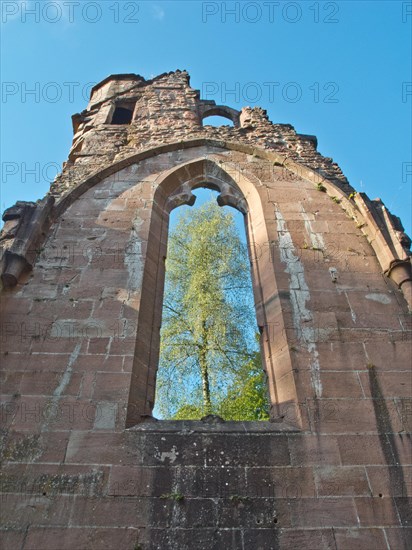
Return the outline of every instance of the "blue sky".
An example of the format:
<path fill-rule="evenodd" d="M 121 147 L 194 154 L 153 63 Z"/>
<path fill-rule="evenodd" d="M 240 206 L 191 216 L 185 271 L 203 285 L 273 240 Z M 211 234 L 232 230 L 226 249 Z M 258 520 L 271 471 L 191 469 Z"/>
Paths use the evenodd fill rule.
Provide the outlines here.
<path fill-rule="evenodd" d="M 3 1 L 2 6 L 2 181 L 1 210 L 18 200 L 36 200 L 45 194 L 56 172 L 67 157 L 72 138 L 71 115 L 84 109 L 91 85 L 114 73 L 136 73 L 148 78 L 177 68 L 189 70 L 192 87 L 202 90 L 202 97 L 240 109 L 244 105 L 259 105 L 266 109 L 272 122 L 292 123 L 298 132 L 317 135 L 320 152 L 338 162 L 352 185 L 372 198 L 381 197 L 392 212 L 400 216 L 409 234 L 411 230 L 411 107 L 412 103 L 411 48 L 412 3 L 399 1 L 281 2 L 99 1 Z"/>

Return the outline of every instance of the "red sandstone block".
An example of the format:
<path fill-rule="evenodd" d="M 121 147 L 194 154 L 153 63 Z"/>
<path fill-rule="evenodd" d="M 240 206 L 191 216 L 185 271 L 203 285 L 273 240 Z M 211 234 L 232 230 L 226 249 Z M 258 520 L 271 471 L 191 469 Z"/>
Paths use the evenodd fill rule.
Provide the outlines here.
<path fill-rule="evenodd" d="M 336 437 L 330 436 L 320 436 L 296 434 L 297 435 L 289 435 L 288 438 L 292 465 L 296 466 L 307 465 L 305 466 L 322 464 L 331 465 L 338 465 L 341 463 L 339 449 Z"/>
<path fill-rule="evenodd" d="M 49 353 L 53 354 L 58 353 L 67 353 L 71 354 L 75 349 L 79 343 L 82 343 L 82 339 L 77 336 L 73 336 L 69 333 L 68 337 L 54 336 L 50 335 L 50 327 L 45 339 L 34 340 L 31 347 L 31 353 Z"/>
<path fill-rule="evenodd" d="M 23 344 L 37 339 L 43 339 L 47 336 L 50 325 L 53 319 L 49 309 L 48 313 L 40 314 L 32 313 L 23 316 L 11 315 L 1 324 L 1 339 L 3 345 L 10 341 L 19 341 Z"/>
<path fill-rule="evenodd" d="M 300 219 L 303 217 L 292 216 L 297 213 L 301 215 L 302 209 L 304 207 L 307 195 L 305 190 L 300 191 L 296 188 L 293 190 L 285 190 L 284 199 L 289 196 L 289 199 L 285 200 L 281 210 L 285 220 L 288 222 L 293 219 Z M 296 197 L 297 200 L 290 200 L 292 196 Z M 277 196 L 276 190 L 273 194 Z"/>
<path fill-rule="evenodd" d="M 110 354 L 113 355 L 134 356 L 135 352 L 136 345 L 136 341 L 131 336 L 126 338 L 115 338 L 111 341 L 110 348 Z"/>
<path fill-rule="evenodd" d="M 295 380 L 295 372 L 291 372 L 286 374 L 281 378 L 277 382 L 277 390 L 278 398 L 281 403 L 292 403 L 297 400 L 297 392 Z"/>
<path fill-rule="evenodd" d="M 290 504 L 292 519 L 292 525 L 296 527 L 310 527 L 314 528 L 333 527 L 355 527 L 358 525 L 355 507 L 352 498 L 342 497 L 336 498 L 308 498 L 291 500 Z"/>
<path fill-rule="evenodd" d="M 333 233 L 337 231 L 341 234 L 355 234 L 360 237 L 360 230 L 356 226 L 356 222 L 353 220 L 343 219 L 339 219 L 341 220 L 329 221 L 328 224 L 331 233 Z"/>
<path fill-rule="evenodd" d="M 86 216 L 77 220 L 76 220 L 84 230 L 89 230 L 99 228 L 101 227 L 101 222 L 100 224 L 99 216 Z M 104 227 L 106 228 L 106 224 Z"/>
<path fill-rule="evenodd" d="M 111 373 L 98 373 L 96 376 L 93 397 L 94 400 L 107 400 L 114 401 L 126 399 L 130 388 L 130 375 L 126 373 L 113 374 Z"/>
<path fill-rule="evenodd" d="M 399 312 L 395 310 L 396 311 L 389 311 L 386 313 L 382 313 L 378 314 L 374 313 L 369 314 L 365 313 L 360 313 L 356 315 L 356 324 L 353 323 L 352 315 L 344 312 L 338 312 L 337 316 L 342 327 L 362 329 L 372 331 L 372 332 L 381 329 L 385 334 L 390 329 L 397 331 L 400 331 L 402 327 L 399 321 Z"/>
<path fill-rule="evenodd" d="M 344 311 L 351 311 L 347 300 L 345 294 L 337 292 L 335 287 L 327 291 L 310 291 L 310 301 L 308 302 L 308 306 L 311 311 L 325 312 Z"/>
<path fill-rule="evenodd" d="M 388 541 L 390 550 L 394 550 L 403 549 L 410 550 L 412 547 L 411 540 L 412 542 L 412 528 L 408 527 L 397 528 L 395 527 L 386 527 L 384 530 Z"/>
<path fill-rule="evenodd" d="M 319 268 L 311 270 L 305 270 L 305 278 L 307 285 L 311 290 L 316 291 L 333 291 L 336 287 L 332 280 L 331 276 L 327 268 L 322 269 Z"/>
<path fill-rule="evenodd" d="M 360 528 L 342 529 L 338 528 L 334 530 L 334 536 L 336 543 L 336 548 L 339 550 L 384 550 L 388 550 L 388 546 L 385 537 L 384 530 L 379 528 Z M 393 547 L 389 547 L 394 550 L 402 547 Z"/>
<path fill-rule="evenodd" d="M 393 292 L 388 289 L 385 291 L 387 292 L 377 293 L 360 292 L 351 290 L 347 291 L 348 299 L 356 316 L 356 323 L 358 317 L 374 315 L 386 315 L 394 317 L 399 316 L 399 305 Z"/>
<path fill-rule="evenodd" d="M 293 362 L 295 357 L 287 347 L 284 348 L 277 353 L 272 356 L 273 363 L 276 367 L 275 374 L 277 380 L 290 373 L 291 373 L 294 365 Z"/>
<path fill-rule="evenodd" d="M 27 527 L 30 525 L 41 525 L 47 524 L 51 526 L 66 526 L 69 518 L 74 500 L 74 496 L 67 496 L 49 497 L 42 494 L 38 495 L 26 494 L 22 493 L 13 495 L 11 494 L 4 495 L 3 503 L 0 509 L 2 525 L 9 528 L 15 528 Z"/>
<path fill-rule="evenodd" d="M 128 215 L 125 219 L 120 219 L 120 217 L 116 215 L 111 215 L 109 220 L 106 216 L 103 218 L 104 226 L 110 229 L 114 229 L 118 231 L 124 232 L 128 232 L 132 230 L 133 224 L 132 216 Z"/>
<path fill-rule="evenodd" d="M 256 468 L 251 466 L 247 471 L 247 488 L 248 494 L 252 497 L 285 498 L 292 499 L 306 497 L 315 497 L 316 493 L 312 468 L 307 468 L 301 467 L 297 468 L 293 467 L 281 468 L 272 467 L 268 468 Z"/>
<path fill-rule="evenodd" d="M 23 371 L 28 374 L 34 371 L 39 372 L 44 372 L 49 370 L 52 372 L 58 372 L 60 373 L 66 369 L 70 356 L 71 355 L 39 354 L 35 353 L 28 355 L 21 353 L 8 353 L 7 355 L 3 355 L 1 362 L 5 372 L 12 371 L 12 372 Z"/>
<path fill-rule="evenodd" d="M 120 246 L 117 250 L 107 248 L 103 250 L 101 254 L 93 263 L 93 268 L 106 269 L 117 269 L 121 268 L 126 269 L 125 260 L 125 251 L 120 249 Z"/>
<path fill-rule="evenodd" d="M 366 470 L 371 487 L 373 496 L 378 498 L 381 494 L 384 497 L 401 497 L 412 496 L 412 466 L 400 465 L 394 465 L 385 467 L 375 466 L 367 466 Z"/>
<path fill-rule="evenodd" d="M 372 498 L 355 498 L 356 509 L 357 509 L 359 519 L 362 526 L 377 526 L 400 525 L 400 523 L 396 507 L 393 498 L 377 497 Z"/>
<path fill-rule="evenodd" d="M 79 280 L 81 275 L 87 271 L 82 269 L 79 276 L 75 282 L 70 283 L 69 287 L 65 288 L 65 293 L 64 295 L 66 299 L 76 301 L 84 300 L 85 301 L 93 301 L 100 297 L 98 293 L 96 296 L 96 287 L 94 282 L 86 278 L 86 276 L 83 280 Z"/>
<path fill-rule="evenodd" d="M 4 395 L 10 395 L 10 397 L 15 394 L 20 392 L 20 385 L 22 376 L 22 372 L 15 372 L 7 370 L 3 370 L 0 375 L 0 393 Z"/>
<path fill-rule="evenodd" d="M 123 361 L 123 357 L 120 355 L 116 356 L 112 355 L 107 356 L 107 357 L 102 354 L 94 355 L 96 354 L 80 354 L 73 365 L 73 370 L 86 373 L 107 372 L 121 372 Z"/>
<path fill-rule="evenodd" d="M 4 352 L 0 351 L 0 355 L 1 361 L 0 366 L 2 371 L 6 372 L 8 371 L 12 372 L 17 371 L 24 371 L 24 365 L 27 361 L 29 359 L 30 355 L 24 353 L 14 352 L 10 353 L 8 352 Z"/>
<path fill-rule="evenodd" d="M 330 370 L 343 370 L 347 371 L 354 370 L 363 370 L 368 362 L 362 342 L 344 342 L 335 341 L 331 342 L 322 342 L 317 344 L 317 349 L 320 357 L 321 369 Z"/>
<path fill-rule="evenodd" d="M 273 528 L 279 526 L 286 527 L 290 527 L 290 516 L 287 499 L 282 499 L 264 498 L 257 500 L 244 500 L 241 505 L 233 503 L 236 499 L 236 493 L 234 498 L 219 498 L 216 503 L 211 499 L 208 501 L 196 498 L 188 501 L 186 513 L 186 526 L 192 527 L 201 525 L 201 517 L 206 516 L 206 520 L 212 527 L 216 522 L 215 516 L 217 511 L 218 521 L 218 525 L 222 528 L 241 528 L 245 530 L 245 534 L 252 529 L 257 527 L 263 530 L 263 532 L 269 528 L 269 533 L 274 534 Z M 249 539 L 246 547 L 254 547 Z M 226 492 L 226 496 L 230 495 Z"/>
<path fill-rule="evenodd" d="M 2 528 L 0 531 L 0 545 L 1 550 L 12 550 L 19 549 L 23 547 L 23 543 L 26 535 L 26 530 L 8 530 Z"/>
<path fill-rule="evenodd" d="M 70 217 L 73 216 L 86 216 L 86 215 L 91 217 L 100 215 L 101 209 L 101 205 L 98 200 L 87 194 L 77 199 L 76 202 L 71 205 L 68 211 L 65 215 L 66 218 L 68 218 L 70 212 Z"/>
<path fill-rule="evenodd" d="M 334 531 L 330 529 L 282 529 L 279 535 L 279 548 L 302 550 L 335 550 L 336 546 L 334 538 Z"/>
<path fill-rule="evenodd" d="M 378 405 L 385 408 L 384 421 L 382 418 L 382 411 L 377 409 L 378 404 L 373 399 L 335 399 L 329 399 L 309 400 L 309 411 L 311 422 L 312 430 L 322 433 L 351 433 L 367 432 L 371 433 L 381 431 L 398 432 L 402 430 L 402 423 L 399 417 L 395 404 L 391 400 L 387 400 L 382 404 Z"/>
<path fill-rule="evenodd" d="M 267 194 L 265 198 L 270 202 L 282 202 L 282 213 L 287 221 L 288 219 L 288 214 L 291 212 L 302 212 L 302 209 L 308 196 L 306 190 L 297 186 L 298 185 L 289 186 L 285 189 L 282 182 L 278 189 L 278 181 L 276 184 L 276 189 L 267 188 Z M 288 223 L 288 228 L 290 231 L 289 221 Z M 303 219 L 302 221 L 302 230 L 303 228 Z"/>
<path fill-rule="evenodd" d="M 94 466 L 90 467 L 85 466 L 58 464 L 46 464 L 9 464 L 4 466 L 1 477 L 1 487 L 2 493 L 11 493 L 22 495 L 22 499 L 29 495 L 34 497 L 45 496 L 53 500 L 62 495 L 70 495 L 79 494 L 90 498 L 101 495 L 106 489 L 109 469 L 104 467 Z M 3 496 L 7 500 L 7 494 Z"/>
<path fill-rule="evenodd" d="M 51 417 L 49 425 L 55 430 L 71 430 L 75 429 L 80 430 L 84 430 L 91 429 L 94 424 L 97 412 L 98 404 L 86 399 L 80 399 L 67 396 L 59 400 L 57 410 L 55 415 Z"/>
<path fill-rule="evenodd" d="M 202 549 L 212 547 L 217 549 L 224 548 L 242 548 L 242 532 L 238 529 L 195 528 L 179 528 L 174 528 L 155 527 L 143 532 L 142 547 L 146 549 L 145 542 L 148 548 L 164 549 L 171 548 L 172 544 L 181 549 L 191 548 L 198 549 Z M 272 550 L 271 546 L 266 545 L 264 549 Z M 267 541 L 269 537 L 263 539 Z"/>
<path fill-rule="evenodd" d="M 133 211 L 131 209 L 122 211 L 113 209 L 108 209 L 101 213 L 104 222 L 109 222 L 109 224 L 113 224 L 116 226 L 116 222 L 129 222 L 131 226 L 131 224 L 133 215 Z"/>
<path fill-rule="evenodd" d="M 64 303 L 60 302 L 61 298 L 60 296 L 59 300 L 53 300 L 33 301 L 33 306 L 30 312 L 27 317 L 30 322 L 33 323 L 37 322 L 43 325 L 50 325 L 56 318 L 58 314 L 60 307 L 64 310 Z M 64 301 L 68 300 L 68 297 L 64 297 Z"/>
<path fill-rule="evenodd" d="M 89 262 L 89 258 L 83 252 L 81 241 L 79 239 L 78 243 L 72 243 L 68 242 L 60 244 L 59 248 L 55 251 L 48 254 L 46 259 L 43 263 L 45 269 L 62 268 L 75 269 L 79 268 L 82 270 L 88 266 Z M 34 294 L 34 298 L 39 292 L 37 287 L 30 295 Z M 53 298 L 52 294 L 50 297 Z"/>
<path fill-rule="evenodd" d="M 65 291 L 73 284 L 77 283 L 80 277 L 81 271 L 80 269 L 72 269 L 64 267 L 57 268 L 53 268 L 58 272 L 58 282 Z"/>
<path fill-rule="evenodd" d="M 127 205 L 127 199 L 123 197 L 120 196 L 115 198 L 110 201 L 105 210 L 106 211 L 117 211 L 115 212 L 127 210 L 126 209 Z"/>
<path fill-rule="evenodd" d="M 63 430 L 70 430 L 76 427 L 79 429 L 88 429 L 93 425 L 96 411 L 96 405 L 87 400 L 81 401 L 75 397 L 65 396 L 59 399 L 53 399 L 49 397 L 37 396 L 21 396 L 21 398 L 7 402 L 4 409 L 3 420 L 11 425 L 14 430 L 19 430 L 27 432 L 35 432 L 40 429 Z"/>
<path fill-rule="evenodd" d="M 93 319 L 113 320 L 117 319 L 121 319 L 121 314 L 123 306 L 123 303 L 114 299 L 108 298 L 99 301 L 93 313 Z"/>
<path fill-rule="evenodd" d="M 314 470 L 318 496 L 322 497 L 337 496 L 357 496 L 369 496 L 371 493 L 366 475 L 365 469 L 361 467 L 329 466 L 322 466 L 320 467 L 315 467 Z"/>
<path fill-rule="evenodd" d="M 19 401 L 18 403 L 19 394 L 18 393 L 11 395 L 0 395 L 0 409 L 1 413 L 0 418 L 0 424 L 1 430 L 7 431 L 11 426 L 14 420 L 19 411 Z"/>
<path fill-rule="evenodd" d="M 374 253 L 372 248 L 363 235 L 357 235 L 351 232 L 351 234 L 337 232 L 335 227 L 335 232 L 324 235 L 326 248 L 331 248 L 337 252 L 339 252 L 339 257 L 343 258 L 350 255 L 363 256 L 372 256 Z M 354 227 L 356 231 L 355 225 Z"/>
<path fill-rule="evenodd" d="M 141 462 L 139 449 L 134 449 L 126 448 L 124 442 L 124 433 L 110 432 L 73 431 L 70 435 L 70 438 L 65 459 L 65 463 L 108 464 L 138 464 Z"/>
<path fill-rule="evenodd" d="M 78 297 L 78 299 L 73 299 L 67 298 L 65 302 L 59 301 L 59 303 L 54 309 L 57 319 L 88 319 L 93 309 L 94 305 L 94 300 L 87 299 L 83 300 Z"/>
<path fill-rule="evenodd" d="M 12 409 L 9 403 L 6 409 L 6 416 L 9 417 L 13 411 L 13 416 L 11 421 L 11 425 L 15 431 L 26 431 L 37 432 L 40 428 L 47 420 L 48 415 L 51 411 L 47 397 L 41 396 L 23 396 L 13 400 L 13 407 Z"/>
<path fill-rule="evenodd" d="M 109 496 L 121 497 L 132 496 L 155 496 L 159 497 L 172 492 L 172 486 L 174 474 L 173 469 L 169 469 L 162 467 L 150 467 L 112 466 L 108 491 Z"/>
<path fill-rule="evenodd" d="M 2 355 L 15 352 L 20 353 L 29 353 L 34 338 L 41 338 L 32 326 L 29 332 L 27 324 L 21 323 L 19 319 L 18 321 L 7 321 L 6 323 L 2 323 L 1 328 L 2 339 L 1 346 L 1 351 Z"/>
<path fill-rule="evenodd" d="M 61 395 L 70 395 L 74 396 L 78 395 L 82 378 L 81 374 L 77 373 L 71 373 L 70 378 L 67 382 L 62 385 L 62 373 L 49 371 L 45 372 L 32 371 L 24 374 L 22 380 L 20 388 L 20 392 L 22 396 L 33 395 L 52 395 L 55 390 L 61 385 Z"/>
<path fill-rule="evenodd" d="M 359 398 L 363 397 L 362 389 L 356 373 L 348 372 L 327 372 L 321 371 L 321 380 L 323 389 L 322 393 L 322 397 L 326 398 L 341 397 Z"/>
<path fill-rule="evenodd" d="M 149 370 L 147 368 L 144 372 L 145 376 L 141 377 L 132 373 L 130 388 L 130 392 L 129 397 L 130 401 L 138 401 L 145 400 L 147 396 L 148 390 L 146 383 L 147 378 Z"/>
<path fill-rule="evenodd" d="M 339 278 L 339 284 L 346 288 L 350 288 L 367 293 L 387 293 L 387 285 L 384 278 L 382 274 L 376 273 L 372 273 L 367 277 L 359 277 L 359 273 L 353 273 L 346 271 L 341 271 Z"/>
<path fill-rule="evenodd" d="M 368 397 L 381 398 L 382 395 L 386 398 L 395 397 L 412 397 L 412 376 L 407 364 L 398 366 L 400 368 L 404 367 L 405 370 L 386 372 L 378 368 L 374 369 L 373 379 L 370 372 L 361 372 L 359 375 L 365 395 Z"/>
<path fill-rule="evenodd" d="M 85 282 L 90 282 L 88 283 L 99 281 L 99 285 L 102 287 L 106 286 L 113 287 L 117 286 L 118 287 L 127 285 L 128 275 L 127 271 L 123 269 L 108 269 L 90 268 L 83 272 L 81 280 L 82 284 Z"/>
<path fill-rule="evenodd" d="M 393 455 L 390 442 L 386 436 L 370 435 L 346 435 L 338 436 L 338 443 L 341 456 L 342 464 L 347 465 L 372 465 L 393 464 Z"/>
<path fill-rule="evenodd" d="M 71 522 L 73 526 L 119 527 L 128 527 L 132 525 L 135 527 L 144 527 L 148 525 L 149 519 L 149 508 L 150 502 L 147 498 L 109 497 L 96 499 L 90 499 L 82 497 L 76 497 Z"/>
<path fill-rule="evenodd" d="M 85 372 L 82 377 L 82 381 L 80 397 L 83 399 L 91 400 L 93 395 L 95 379 L 96 377 L 96 373 L 94 372 Z"/>
<path fill-rule="evenodd" d="M 32 276 L 23 286 L 21 293 L 24 298 L 36 300 L 48 299 L 52 299 L 56 298 L 57 292 L 56 286 L 45 283 L 42 279 L 43 271 L 32 272 Z"/>
<path fill-rule="evenodd" d="M 383 340 L 375 342 L 366 342 L 365 346 L 368 357 L 368 363 L 375 365 L 379 372 L 382 370 L 403 370 L 399 367 L 406 368 L 406 369 L 410 367 L 412 360 L 412 352 L 411 341 L 406 339 L 403 341 L 391 342 Z"/>
<path fill-rule="evenodd" d="M 69 438 L 69 432 L 65 431 L 51 431 L 47 433 L 42 433 L 39 439 L 39 450 L 38 454 L 34 455 L 33 459 L 36 463 L 38 461 L 45 462 L 63 462 L 65 456 Z"/>
<path fill-rule="evenodd" d="M 23 316 L 27 315 L 31 308 L 33 304 L 32 299 L 28 298 L 21 298 L 12 293 L 8 293 L 3 291 L 0 298 L 1 314 L 1 322 L 5 321 L 11 315 Z"/>
<path fill-rule="evenodd" d="M 341 256 L 338 250 L 334 250 L 329 257 L 332 264 L 337 266 L 338 270 L 348 271 L 352 273 L 356 273 L 362 277 L 367 277 L 371 274 L 376 274 L 381 268 L 375 256 L 367 255 L 363 256 L 359 256 L 355 254 L 350 254 Z"/>
<path fill-rule="evenodd" d="M 50 353 L 34 353 L 24 358 L 24 364 L 26 372 L 36 371 L 39 372 L 50 371 L 54 372 L 59 371 L 60 373 L 66 369 L 70 359 L 70 354 L 57 354 L 52 352 Z"/>
<path fill-rule="evenodd" d="M 127 207 L 128 209 L 132 209 L 143 208 L 144 204 L 144 199 L 146 198 L 150 198 L 149 194 L 147 197 L 135 198 L 128 198 L 127 201 Z"/>
<path fill-rule="evenodd" d="M 133 357 L 131 356 L 125 356 L 123 360 L 123 364 L 122 371 L 127 373 L 131 373 L 133 368 Z"/>
<path fill-rule="evenodd" d="M 101 354 L 105 355 L 108 351 L 110 342 L 110 338 L 102 337 L 103 338 L 98 338 L 90 339 L 88 344 L 87 353 L 90 354 Z"/>
<path fill-rule="evenodd" d="M 395 434 L 391 438 L 392 449 L 395 461 L 395 463 L 405 465 L 412 465 L 412 447 L 410 434 L 399 433 Z M 409 402 L 408 409 L 404 412 L 410 418 L 411 411 Z"/>
<path fill-rule="evenodd" d="M 141 300 L 140 293 L 136 292 L 129 294 L 124 300 L 123 318 L 128 319 L 134 320 L 137 324 L 139 312 Z"/>

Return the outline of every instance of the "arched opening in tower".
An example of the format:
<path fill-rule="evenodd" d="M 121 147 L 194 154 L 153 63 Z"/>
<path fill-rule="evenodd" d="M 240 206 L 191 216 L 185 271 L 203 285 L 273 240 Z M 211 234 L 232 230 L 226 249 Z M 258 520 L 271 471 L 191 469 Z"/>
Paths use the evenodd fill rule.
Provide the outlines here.
<path fill-rule="evenodd" d="M 131 123 L 133 115 L 133 108 L 131 107 L 117 106 L 114 111 L 112 117 L 111 124 L 116 125 L 126 125 Z"/>
<path fill-rule="evenodd" d="M 203 118 L 202 122 L 203 126 L 209 125 L 215 127 L 226 126 L 224 125 L 233 127 L 234 125 L 233 120 L 230 118 L 225 116 L 217 115 L 211 115 Z"/>

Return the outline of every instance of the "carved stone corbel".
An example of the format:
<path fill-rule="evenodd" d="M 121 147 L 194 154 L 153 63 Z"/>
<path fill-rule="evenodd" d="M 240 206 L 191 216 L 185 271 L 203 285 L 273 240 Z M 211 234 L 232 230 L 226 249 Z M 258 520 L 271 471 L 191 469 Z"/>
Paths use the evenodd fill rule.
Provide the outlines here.
<path fill-rule="evenodd" d="M 38 252 L 38 248 L 50 223 L 50 216 L 54 202 L 54 197 L 48 196 L 36 203 L 20 201 L 5 211 L 2 218 L 5 224 L 0 234 L 0 270 L 3 287 L 14 287 L 23 273 L 32 269 L 33 264 Z"/>
<path fill-rule="evenodd" d="M 409 249 L 411 242 L 410 238 L 404 233 L 404 229 L 398 217 L 391 214 L 380 199 L 370 200 L 365 193 L 357 193 L 355 197 L 355 202 L 367 224 L 365 232 L 376 254 L 384 274 L 395 282 L 403 293 L 410 310 L 412 310 L 412 280 L 411 257 Z"/>

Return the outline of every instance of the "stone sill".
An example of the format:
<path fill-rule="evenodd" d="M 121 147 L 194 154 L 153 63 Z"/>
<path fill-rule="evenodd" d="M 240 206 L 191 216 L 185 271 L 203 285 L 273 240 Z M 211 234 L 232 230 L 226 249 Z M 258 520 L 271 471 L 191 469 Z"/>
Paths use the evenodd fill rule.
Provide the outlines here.
<path fill-rule="evenodd" d="M 128 431 L 150 432 L 163 433 L 174 433 L 178 432 L 187 434 L 196 433 L 239 433 L 248 434 L 271 433 L 301 433 L 300 429 L 283 421 L 246 421 L 186 420 L 159 420 L 154 418 L 150 418 L 128 429 Z"/>

